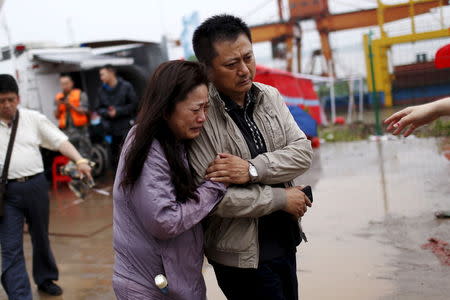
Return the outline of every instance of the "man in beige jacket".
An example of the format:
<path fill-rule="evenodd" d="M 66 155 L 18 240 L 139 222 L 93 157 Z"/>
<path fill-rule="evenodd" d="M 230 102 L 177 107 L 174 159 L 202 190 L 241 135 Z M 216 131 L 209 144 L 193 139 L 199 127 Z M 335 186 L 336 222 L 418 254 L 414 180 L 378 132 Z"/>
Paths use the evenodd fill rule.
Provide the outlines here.
<path fill-rule="evenodd" d="M 189 159 L 199 183 L 204 177 L 215 181 L 232 183 L 223 199 L 205 223 L 205 253 L 214 268 L 220 287 L 228 299 L 298 299 L 298 287 L 296 271 L 296 248 L 305 236 L 301 229 L 299 219 L 312 204 L 299 187 L 293 187 L 292 180 L 309 169 L 312 157 L 311 145 L 292 117 L 279 92 L 275 88 L 254 82 L 255 64 L 250 31 L 246 24 L 238 18 L 227 15 L 218 15 L 208 19 L 196 29 L 193 39 L 194 51 L 199 61 L 205 65 L 212 82 L 209 93 L 210 105 L 207 121 L 200 136 L 191 145 Z M 216 157 L 214 164 L 207 164 Z"/>

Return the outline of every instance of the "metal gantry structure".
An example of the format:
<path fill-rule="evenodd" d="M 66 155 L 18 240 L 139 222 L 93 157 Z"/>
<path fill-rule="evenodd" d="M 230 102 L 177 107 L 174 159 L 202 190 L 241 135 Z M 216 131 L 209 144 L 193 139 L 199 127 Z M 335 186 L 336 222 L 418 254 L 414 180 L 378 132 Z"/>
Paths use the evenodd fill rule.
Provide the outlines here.
<path fill-rule="evenodd" d="M 294 44 L 296 48 L 297 58 L 297 72 L 301 73 L 301 49 L 302 37 L 301 22 L 307 20 L 314 20 L 318 32 L 320 36 L 321 46 L 320 53 L 324 56 L 328 69 L 325 75 L 334 74 L 333 69 L 334 69 L 332 49 L 329 37 L 330 33 L 345 30 L 374 26 L 380 26 L 380 22 L 385 23 L 403 19 L 413 16 L 428 13 L 430 9 L 449 4 L 449 0 L 409 0 L 408 2 L 394 5 L 383 5 L 380 0 L 377 0 L 378 4 L 377 8 L 361 10 L 350 12 L 335 14 L 330 13 L 328 4 L 328 0 L 288 0 L 289 10 L 289 14 L 288 18 L 284 18 L 283 13 L 283 0 L 277 0 L 278 2 L 280 21 L 275 23 L 256 25 L 251 27 L 253 42 L 257 43 L 260 42 L 285 43 L 287 52 L 286 56 L 288 72 L 293 70 Z M 414 2 L 413 6 L 410 2 Z"/>
<path fill-rule="evenodd" d="M 448 4 L 448 1 L 440 0 L 409 0 L 408 2 L 391 5 L 384 4 L 381 0 L 377 0 L 378 4 L 377 13 L 377 20 L 380 32 L 380 38 L 373 40 L 369 34 L 364 35 L 364 47 L 366 60 L 367 76 L 367 85 L 370 92 L 375 92 L 377 97 L 384 97 L 384 105 L 388 107 L 393 106 L 392 85 L 393 75 L 389 72 L 388 53 L 393 45 L 440 38 L 450 37 L 450 28 L 445 28 L 442 11 L 442 6 Z M 439 7 L 441 10 L 440 16 L 441 29 L 432 31 L 421 32 L 417 32 L 416 27 L 415 16 L 419 13 L 427 12 L 433 7 Z M 409 34 L 396 36 L 388 36 L 384 28 L 385 23 L 391 20 L 393 11 L 401 11 L 403 14 L 408 13 L 407 17 L 410 19 L 411 31 Z"/>

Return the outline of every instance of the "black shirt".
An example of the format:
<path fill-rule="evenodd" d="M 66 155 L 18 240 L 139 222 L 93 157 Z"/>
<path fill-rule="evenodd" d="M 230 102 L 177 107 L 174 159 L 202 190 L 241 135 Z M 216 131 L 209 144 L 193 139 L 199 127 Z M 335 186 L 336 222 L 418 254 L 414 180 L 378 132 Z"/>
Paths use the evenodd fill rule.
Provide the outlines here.
<path fill-rule="evenodd" d="M 259 218 L 258 227 L 258 235 L 260 251 L 260 261 L 265 261 L 285 255 L 289 252 L 294 251 L 301 241 L 299 229 L 297 222 L 293 216 L 284 211 L 277 211 Z M 220 95 L 225 104 L 225 109 L 240 130 L 249 148 L 252 159 L 261 154 L 267 152 L 265 141 L 253 118 L 253 113 L 255 105 L 255 97 L 252 89 L 246 96 L 244 108 L 240 106 L 227 96 L 221 93 Z M 277 185 L 272 185 L 272 187 L 278 187 L 285 188 L 282 183 Z"/>

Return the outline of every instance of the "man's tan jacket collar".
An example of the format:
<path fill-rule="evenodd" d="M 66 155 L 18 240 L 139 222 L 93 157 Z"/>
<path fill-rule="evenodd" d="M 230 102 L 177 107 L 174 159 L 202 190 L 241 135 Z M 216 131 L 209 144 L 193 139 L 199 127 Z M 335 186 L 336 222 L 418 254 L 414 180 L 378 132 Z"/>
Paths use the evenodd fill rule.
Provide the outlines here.
<path fill-rule="evenodd" d="M 224 101 L 221 99 L 220 94 L 216 87 L 215 87 L 213 83 L 209 83 L 209 96 L 211 100 L 212 98 L 214 102 L 213 105 L 219 105 L 219 108 L 225 112 L 226 110 Z M 253 82 L 250 91 L 252 91 L 254 94 L 255 103 L 256 105 L 260 102 L 262 95 L 260 87 L 258 87 L 258 85 Z"/>

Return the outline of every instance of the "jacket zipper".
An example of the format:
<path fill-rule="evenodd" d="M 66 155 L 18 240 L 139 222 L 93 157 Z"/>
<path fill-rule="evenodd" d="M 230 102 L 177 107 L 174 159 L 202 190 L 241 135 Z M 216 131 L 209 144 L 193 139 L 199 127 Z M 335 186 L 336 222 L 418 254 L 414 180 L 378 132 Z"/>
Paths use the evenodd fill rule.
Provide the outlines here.
<path fill-rule="evenodd" d="M 240 131 L 239 128 L 233 128 L 232 121 L 231 117 L 228 114 L 226 110 L 225 111 L 225 120 L 228 133 L 229 132 L 234 132 L 234 134 L 230 134 L 230 136 L 233 141 L 238 147 L 242 149 L 239 145 L 244 144 L 246 145 L 245 140 Z M 255 237 L 256 241 L 256 255 L 255 259 L 256 263 L 254 267 L 257 269 L 259 265 L 259 251 L 260 253 L 259 244 L 259 221 L 258 223 L 259 218 L 253 218 L 255 223 L 256 223 L 255 228 L 256 233 Z M 246 152 L 247 157 L 251 157 L 250 153 L 250 149 Z M 238 143 L 237 138 L 241 138 L 241 143 Z M 232 129 L 233 130 L 228 130 L 228 129 Z"/>

